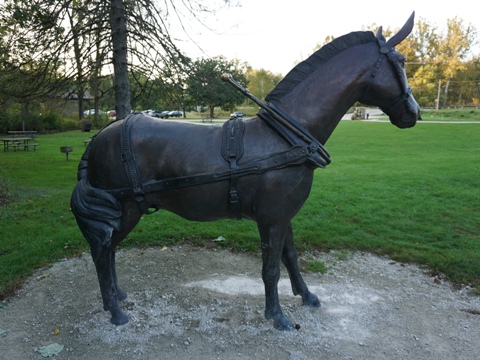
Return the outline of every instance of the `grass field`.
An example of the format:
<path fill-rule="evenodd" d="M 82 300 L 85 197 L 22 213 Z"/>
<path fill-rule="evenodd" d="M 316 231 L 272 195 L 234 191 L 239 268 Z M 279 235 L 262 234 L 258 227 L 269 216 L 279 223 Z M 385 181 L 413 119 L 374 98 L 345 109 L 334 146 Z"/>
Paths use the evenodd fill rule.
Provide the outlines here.
<path fill-rule="evenodd" d="M 324 170 L 317 170 L 310 197 L 293 222 L 298 250 L 320 249 L 326 251 L 333 249 L 359 250 L 388 255 L 398 261 L 418 263 L 444 275 L 456 284 L 480 285 L 480 124 L 429 123 L 425 120 L 412 129 L 400 130 L 389 124 L 343 121 L 326 144 L 334 162 Z M 64 133 L 37 136 L 39 146 L 36 151 L 0 152 L 0 298 L 8 297 L 37 268 L 88 250 L 87 245 L 80 233 L 69 208 L 69 198 L 76 181 L 76 167 L 84 149 L 84 142 L 92 134 L 76 131 Z M 248 221 L 222 221 L 211 223 L 188 222 L 168 212 L 161 212 L 144 217 L 122 246 L 164 246 L 188 241 L 200 245 L 213 244 L 212 240 L 222 236 L 225 240 L 214 244 L 238 251 L 260 251 L 259 240 L 255 224 Z M 69 160 L 59 151 L 60 146 L 74 146 Z M 477 112 L 465 117 L 471 120 L 480 119 Z"/>

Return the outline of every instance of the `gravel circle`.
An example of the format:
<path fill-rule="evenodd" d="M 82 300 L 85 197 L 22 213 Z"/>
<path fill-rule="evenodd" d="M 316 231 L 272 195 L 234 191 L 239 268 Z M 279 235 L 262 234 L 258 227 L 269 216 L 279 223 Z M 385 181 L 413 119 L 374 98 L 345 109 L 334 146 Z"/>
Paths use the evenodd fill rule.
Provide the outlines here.
<path fill-rule="evenodd" d="M 302 307 L 300 298 L 293 296 L 284 268 L 279 285 L 280 300 L 285 313 L 300 327 L 297 331 L 281 332 L 274 329 L 272 322 L 264 319 L 264 291 L 261 279 L 261 256 L 183 245 L 168 248 L 124 249 L 117 252 L 117 266 L 120 285 L 130 294 L 121 306 L 130 316 L 130 323 L 117 327 L 111 324 L 109 314 L 103 310 L 94 266 L 89 254 L 55 263 L 49 268 L 41 269 L 25 283 L 24 287 L 0 309 L 0 352 L 2 359 L 44 359 L 38 349 L 53 344 L 60 344 L 64 348 L 53 358 L 58 359 L 293 359 L 475 359 L 480 353 L 480 297 L 468 295 L 468 287 L 456 290 L 447 282 L 429 275 L 417 266 L 398 263 L 385 258 L 363 253 L 302 253 L 301 264 L 311 261 L 323 261 L 329 270 L 326 274 L 304 273 L 305 281 L 322 302 L 321 309 Z"/>

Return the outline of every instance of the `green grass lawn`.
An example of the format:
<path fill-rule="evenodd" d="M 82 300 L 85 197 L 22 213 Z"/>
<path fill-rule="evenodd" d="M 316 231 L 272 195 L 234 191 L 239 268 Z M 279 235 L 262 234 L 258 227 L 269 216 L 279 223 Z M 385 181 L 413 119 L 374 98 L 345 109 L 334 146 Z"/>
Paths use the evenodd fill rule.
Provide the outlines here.
<path fill-rule="evenodd" d="M 314 248 L 323 250 L 340 249 L 367 251 L 387 255 L 398 261 L 418 263 L 441 273 L 456 284 L 480 285 L 480 124 L 444 124 L 420 123 L 413 129 L 401 130 L 389 124 L 343 121 L 326 144 L 334 160 L 325 170 L 317 170 L 310 197 L 293 222 L 297 246 L 300 251 Z M 37 268 L 66 257 L 74 256 L 88 249 L 69 208 L 69 198 L 76 181 L 76 168 L 85 147 L 83 142 L 92 134 L 75 131 L 49 135 L 39 135 L 37 151 L 0 152 L 0 299 L 8 296 Z M 153 215 L 144 217 L 122 246 L 163 246 L 188 241 L 203 246 L 211 243 L 238 251 L 260 251 L 260 243 L 255 224 L 246 220 L 238 221 L 227 220 L 211 223 L 189 222 L 167 212 L 161 211 Z M 74 146 L 69 160 L 59 151 L 60 146 Z M 222 235 L 226 240 L 222 242 L 211 242 Z"/>

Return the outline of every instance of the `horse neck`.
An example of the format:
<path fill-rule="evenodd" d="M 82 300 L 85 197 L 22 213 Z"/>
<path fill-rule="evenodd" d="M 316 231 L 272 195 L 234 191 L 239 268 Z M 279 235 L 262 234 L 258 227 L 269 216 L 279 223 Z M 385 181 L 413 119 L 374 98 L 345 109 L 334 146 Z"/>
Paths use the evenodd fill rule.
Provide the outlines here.
<path fill-rule="evenodd" d="M 367 44 L 351 48 L 337 55 L 325 64 L 321 66 L 291 92 L 280 101 L 280 107 L 303 125 L 317 139 L 324 145 L 343 116 L 352 105 L 361 98 L 368 83 L 375 60 L 374 56 L 378 56 L 378 48 L 370 46 L 372 51 L 361 51 L 361 47 L 366 47 L 372 44 Z M 364 56 L 371 53 L 372 56 Z"/>

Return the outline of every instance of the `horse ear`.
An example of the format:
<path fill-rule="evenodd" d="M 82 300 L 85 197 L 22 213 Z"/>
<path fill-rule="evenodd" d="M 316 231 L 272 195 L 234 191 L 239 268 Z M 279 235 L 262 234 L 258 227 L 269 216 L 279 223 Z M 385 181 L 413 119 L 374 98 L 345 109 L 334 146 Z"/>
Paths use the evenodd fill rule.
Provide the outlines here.
<path fill-rule="evenodd" d="M 377 39 L 381 41 L 385 41 L 385 37 L 383 35 L 383 30 L 382 26 L 380 26 L 377 31 L 376 35 L 375 35 Z"/>
<path fill-rule="evenodd" d="M 412 30 L 414 25 L 414 21 L 415 11 L 413 11 L 411 15 L 400 31 L 392 37 L 387 41 L 386 45 L 392 48 L 399 44 L 402 41 L 410 34 Z"/>

